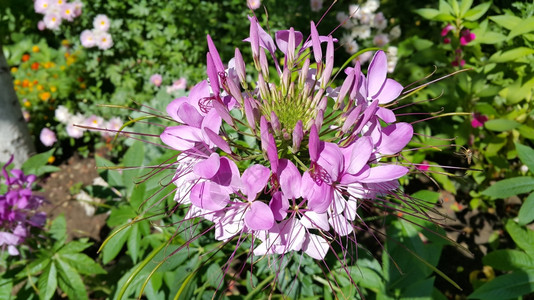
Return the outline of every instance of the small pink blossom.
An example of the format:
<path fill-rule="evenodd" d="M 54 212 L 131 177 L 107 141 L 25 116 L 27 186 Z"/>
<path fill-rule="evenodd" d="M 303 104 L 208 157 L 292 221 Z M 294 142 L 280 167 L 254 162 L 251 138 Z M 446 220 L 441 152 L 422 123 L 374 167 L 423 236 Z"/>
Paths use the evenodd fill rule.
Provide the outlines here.
<path fill-rule="evenodd" d="M 61 23 L 61 16 L 57 13 L 51 12 L 53 13 L 47 13 L 44 18 L 43 21 L 45 25 L 45 27 L 52 30 L 58 30 Z"/>
<path fill-rule="evenodd" d="M 474 128 L 482 127 L 487 120 L 488 122 L 488 117 L 479 113 L 474 113 L 473 116 L 473 118 L 471 122 L 471 126 Z"/>
<path fill-rule="evenodd" d="M 455 28 L 450 24 L 447 25 L 447 26 L 442 29 L 441 36 L 443 36 L 443 37 L 447 35 L 449 31 L 453 30 Z"/>
<path fill-rule="evenodd" d="M 447 37 L 443 39 L 443 43 L 445 44 L 449 44 L 451 42 L 450 38 Z"/>
<path fill-rule="evenodd" d="M 150 78 L 150 82 L 156 86 L 157 87 L 159 87 L 161 85 L 162 81 L 162 76 L 159 74 L 153 74 Z"/>
<path fill-rule="evenodd" d="M 261 0 L 247 0 L 247 4 L 250 9 L 254 10 L 258 9 L 261 5 Z"/>
<path fill-rule="evenodd" d="M 96 16 L 93 22 L 93 24 L 94 28 L 100 31 L 107 32 L 110 26 L 110 22 L 109 18 L 106 15 L 100 14 Z"/>
<path fill-rule="evenodd" d="M 88 48 L 94 47 L 96 44 L 95 36 L 92 30 L 86 30 L 82 31 L 80 38 L 81 43 L 83 47 Z"/>
<path fill-rule="evenodd" d="M 56 135 L 53 131 L 47 128 L 43 128 L 40 134 L 40 140 L 43 144 L 44 145 L 48 147 L 52 146 L 57 140 Z"/>
<path fill-rule="evenodd" d="M 35 12 L 43 14 L 45 14 L 48 9 L 50 5 L 50 1 L 48 0 L 37 0 L 34 2 L 34 6 Z"/>
<path fill-rule="evenodd" d="M 429 162 L 425 160 L 420 163 L 421 164 L 416 165 L 416 168 L 421 171 L 428 171 L 429 169 Z"/>
<path fill-rule="evenodd" d="M 470 32 L 470 30 L 466 29 L 461 32 L 460 43 L 463 46 L 465 46 L 476 38 L 476 36 L 475 34 Z"/>
<path fill-rule="evenodd" d="M 320 11 L 323 7 L 323 0 L 311 0 L 310 2 L 311 10 L 315 12 L 316 12 Z"/>
<path fill-rule="evenodd" d="M 104 50 L 106 50 L 112 47 L 113 45 L 113 41 L 111 35 L 107 32 L 98 32 L 98 30 L 95 34 L 96 45 L 99 49 Z"/>

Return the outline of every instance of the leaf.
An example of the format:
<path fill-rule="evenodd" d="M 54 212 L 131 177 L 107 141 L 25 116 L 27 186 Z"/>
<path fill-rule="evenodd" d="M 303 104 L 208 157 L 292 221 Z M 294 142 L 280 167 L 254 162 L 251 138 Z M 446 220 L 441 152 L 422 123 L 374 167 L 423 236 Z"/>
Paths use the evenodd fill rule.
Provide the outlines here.
<path fill-rule="evenodd" d="M 105 169 L 111 167 L 115 167 L 115 164 L 114 164 L 110 161 L 97 155 L 96 154 L 95 159 L 95 160 L 99 174 L 110 186 L 115 187 L 122 187 L 123 185 L 122 178 L 118 170 L 110 169 Z"/>
<path fill-rule="evenodd" d="M 128 252 L 134 263 L 134 264 L 137 263 L 139 255 L 140 248 L 141 234 L 139 230 L 140 223 L 135 223 L 130 227 L 131 229 L 128 237 L 127 244 Z"/>
<path fill-rule="evenodd" d="M 531 192 L 534 188 L 534 177 L 516 177 L 502 180 L 495 183 L 483 191 L 482 194 L 494 198 L 502 199 L 516 195 Z"/>
<path fill-rule="evenodd" d="M 521 23 L 522 19 L 516 16 L 510 15 L 499 15 L 497 16 L 490 16 L 489 19 L 493 21 L 499 25 L 509 30 L 511 30 L 518 26 L 517 25 Z"/>
<path fill-rule="evenodd" d="M 115 258 L 123 247 L 126 241 L 131 230 L 131 226 L 126 228 L 116 233 L 110 241 L 105 245 L 102 251 L 103 253 L 103 263 L 106 264 Z"/>
<path fill-rule="evenodd" d="M 44 168 L 48 163 L 48 159 L 53 155 L 54 149 L 49 150 L 49 151 L 35 155 L 26 160 L 21 167 L 21 168 L 25 174 L 33 174 L 39 177 L 44 174 L 48 171 L 54 171 L 54 168 L 46 170 Z"/>
<path fill-rule="evenodd" d="M 530 268 L 534 268 L 534 260 L 524 252 L 518 250 L 508 249 L 502 250 L 496 250 L 491 252 L 483 257 L 483 263 L 492 267 L 498 270 L 507 271 L 526 269 Z"/>
<path fill-rule="evenodd" d="M 100 274 L 105 274 L 106 272 L 101 266 L 88 256 L 82 253 L 66 253 L 68 254 L 63 254 L 59 257 L 66 262 L 74 268 L 81 274 L 87 275 Z"/>
<path fill-rule="evenodd" d="M 54 219 L 51 225 L 49 232 L 55 240 L 64 242 L 65 239 L 66 241 L 66 222 L 65 217 L 62 213 Z"/>
<path fill-rule="evenodd" d="M 58 251 L 59 254 L 74 253 L 78 253 L 84 251 L 84 250 L 92 245 L 92 243 L 87 242 L 87 239 L 82 239 L 78 241 L 72 241 L 68 243 Z"/>
<path fill-rule="evenodd" d="M 57 287 L 57 270 L 53 261 L 49 261 L 49 263 L 42 273 L 39 277 L 38 281 L 39 295 L 39 299 L 44 300 L 51 299 L 54 295 L 56 291 Z"/>
<path fill-rule="evenodd" d="M 84 284 L 79 274 L 69 264 L 65 262 L 60 259 L 56 259 L 55 262 L 57 263 L 58 275 L 58 282 L 60 287 L 67 295 L 69 299 L 76 299 L 83 300 L 88 299 Z"/>
<path fill-rule="evenodd" d="M 459 14 L 459 18 L 463 18 L 464 16 L 468 11 L 473 3 L 473 0 L 462 0 L 460 3 Z"/>
<path fill-rule="evenodd" d="M 515 145 L 519 158 L 523 164 L 524 163 L 533 173 L 534 171 L 534 150 L 530 147 L 523 145 L 519 143 L 515 143 Z"/>
<path fill-rule="evenodd" d="M 513 120 L 501 119 L 493 119 L 495 120 L 490 120 L 484 123 L 484 126 L 489 130 L 501 132 L 504 131 L 508 131 L 516 128 L 520 126 L 520 123 L 517 122 Z"/>
<path fill-rule="evenodd" d="M 376 270 L 367 267 L 361 266 L 354 266 L 352 267 L 348 267 L 351 276 L 354 283 L 377 292 L 384 290 L 384 279 L 382 275 Z M 346 272 L 344 269 L 339 272 Z"/>
<path fill-rule="evenodd" d="M 223 279 L 224 275 L 222 271 L 220 266 L 216 263 L 213 263 L 208 267 L 207 272 L 207 280 L 208 284 L 217 289 L 224 285 L 224 281 Z"/>
<path fill-rule="evenodd" d="M 463 18 L 469 21 L 475 21 L 477 20 L 485 14 L 492 4 L 490 0 L 490 2 L 483 3 L 474 7 L 466 12 Z"/>
<path fill-rule="evenodd" d="M 135 184 L 136 178 L 139 173 L 139 169 L 137 167 L 142 166 L 144 161 L 144 145 L 142 142 L 136 141 L 128 150 L 125 155 L 122 164 L 125 168 L 131 167 L 135 168 L 130 169 L 126 169 L 122 171 L 122 180 L 124 185 L 126 189 L 126 193 L 127 197 L 130 197 Z"/>
<path fill-rule="evenodd" d="M 518 223 L 521 225 L 525 225 L 531 223 L 534 219 L 534 193 L 531 193 L 525 200 L 522 205 L 519 211 L 518 218 Z"/>
<path fill-rule="evenodd" d="M 534 231 L 527 228 L 522 228 L 512 220 L 510 220 L 506 223 L 505 228 L 519 248 L 523 249 L 530 257 L 534 258 Z"/>
<path fill-rule="evenodd" d="M 482 33 L 481 32 L 477 30 L 473 30 L 473 32 L 476 36 L 476 39 L 473 41 L 479 44 L 496 44 L 506 40 L 506 36 L 500 33 L 491 31 L 487 31 Z"/>
<path fill-rule="evenodd" d="M 520 21 L 511 31 L 507 39 L 511 39 L 519 35 L 522 35 L 529 32 L 534 31 L 534 18 L 530 17 L 531 18 L 526 18 Z"/>
<path fill-rule="evenodd" d="M 525 47 L 518 47 L 511 50 L 505 51 L 506 52 L 499 51 L 491 56 L 489 60 L 489 62 L 495 62 L 500 63 L 513 61 L 524 58 L 526 56 L 530 54 L 534 53 L 534 49 Z"/>
<path fill-rule="evenodd" d="M 518 129 L 519 133 L 524 137 L 530 139 L 534 139 L 534 128 L 531 127 L 526 125 L 521 125 Z"/>
<path fill-rule="evenodd" d="M 435 9 L 425 8 L 421 8 L 423 9 L 418 9 L 414 12 L 422 16 L 423 18 L 428 19 L 432 19 L 437 15 L 439 14 L 439 11 Z"/>
<path fill-rule="evenodd" d="M 516 298 L 520 296 L 528 294 L 534 291 L 534 270 L 525 270 L 521 271 L 516 271 L 512 273 L 500 276 L 486 283 L 469 295 L 468 299 L 500 300 L 505 299 Z"/>
<path fill-rule="evenodd" d="M 439 10 L 441 14 L 447 14 L 451 15 L 454 13 L 453 9 L 449 3 L 448 3 L 444 0 L 439 0 Z"/>

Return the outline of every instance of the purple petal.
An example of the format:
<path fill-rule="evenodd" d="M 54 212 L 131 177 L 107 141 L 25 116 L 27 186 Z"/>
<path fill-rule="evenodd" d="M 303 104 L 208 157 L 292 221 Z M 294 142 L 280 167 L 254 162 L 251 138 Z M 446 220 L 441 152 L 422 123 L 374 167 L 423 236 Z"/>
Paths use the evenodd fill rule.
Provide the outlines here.
<path fill-rule="evenodd" d="M 363 107 L 362 105 L 359 105 L 352 109 L 352 110 L 347 117 L 342 127 L 342 132 L 348 132 L 348 131 L 356 122 L 360 116 L 361 111 Z"/>
<path fill-rule="evenodd" d="M 303 128 L 303 124 L 301 120 L 298 120 L 292 133 L 293 141 L 292 148 L 294 153 L 298 152 L 299 149 L 304 135 Z"/>
<path fill-rule="evenodd" d="M 319 137 L 315 123 L 311 125 L 309 136 L 309 144 L 308 144 L 310 159 L 312 162 L 316 162 L 319 156 L 319 152 L 320 142 Z"/>
<path fill-rule="evenodd" d="M 274 217 L 270 207 L 266 204 L 260 201 L 254 201 L 250 206 L 249 210 L 246 212 L 244 217 L 246 226 L 253 230 L 268 230 L 273 227 L 274 223 Z"/>
<path fill-rule="evenodd" d="M 200 128 L 203 118 L 203 116 L 199 114 L 199 113 L 195 107 L 190 104 L 186 102 L 185 102 L 178 108 L 177 113 L 178 117 L 186 124 L 197 128 Z"/>
<path fill-rule="evenodd" d="M 355 71 L 352 67 L 351 70 L 344 81 L 339 91 L 339 93 L 336 99 L 336 102 L 343 102 L 343 101 L 345 97 L 352 88 L 352 85 L 354 81 L 355 77 Z"/>
<path fill-rule="evenodd" d="M 380 91 L 379 90 L 379 95 L 375 96 L 379 99 L 379 104 L 385 104 L 390 102 L 396 99 L 401 93 L 403 89 L 403 86 L 395 80 L 388 78 Z"/>
<path fill-rule="evenodd" d="M 204 136 L 213 144 L 217 147 L 224 151 L 225 153 L 232 154 L 232 151 L 228 143 L 220 136 L 207 127 L 206 126 L 203 130 Z"/>
<path fill-rule="evenodd" d="M 309 234 L 306 239 L 302 246 L 302 248 L 306 254 L 315 259 L 320 260 L 324 259 L 329 249 L 329 243 L 323 237 L 313 234 Z"/>
<path fill-rule="evenodd" d="M 345 236 L 353 232 L 353 225 L 347 221 L 345 217 L 341 214 L 337 215 L 332 215 L 329 221 L 330 225 L 331 225 L 335 232 L 341 236 Z"/>
<path fill-rule="evenodd" d="M 193 170 L 194 174 L 206 179 L 212 178 L 217 172 L 219 170 L 220 164 L 220 156 L 216 153 L 212 153 L 208 159 L 199 162 L 194 165 Z"/>
<path fill-rule="evenodd" d="M 188 99 L 189 104 L 193 105 L 193 106 L 198 109 L 196 110 L 202 114 L 202 112 L 199 105 L 199 101 L 203 99 L 204 98 L 210 97 L 210 88 L 208 83 L 205 79 L 194 86 L 191 90 L 189 94 Z"/>
<path fill-rule="evenodd" d="M 280 186 L 283 193 L 286 198 L 291 199 L 297 199 L 301 197 L 301 174 L 297 168 L 292 162 L 287 159 L 280 159 L 279 161 L 278 174 Z"/>
<path fill-rule="evenodd" d="M 212 101 L 213 108 L 217 111 L 218 115 L 228 124 L 232 126 L 234 126 L 233 118 L 232 117 L 229 112 L 228 108 L 221 102 L 217 101 Z"/>
<path fill-rule="evenodd" d="M 220 91 L 219 80 L 217 67 L 216 67 L 212 57 L 208 51 L 207 56 L 207 73 L 209 80 L 210 85 L 212 90 L 215 95 L 219 95 Z"/>
<path fill-rule="evenodd" d="M 192 204 L 200 208 L 208 210 L 213 211 L 219 210 L 225 207 L 230 200 L 229 193 L 219 185 L 209 181 L 196 184 L 192 189 L 190 193 L 190 199 Z"/>
<path fill-rule="evenodd" d="M 290 35 L 290 30 L 281 30 L 276 32 L 275 37 L 276 43 L 278 47 L 278 49 L 282 51 L 283 53 L 287 55 L 288 43 Z M 302 33 L 298 31 L 294 31 L 294 44 L 296 48 L 302 42 L 303 38 L 303 37 Z"/>
<path fill-rule="evenodd" d="M 324 146 L 320 153 L 317 163 L 327 172 L 330 177 L 330 182 L 337 181 L 338 178 L 343 169 L 344 163 L 343 155 L 337 144 L 330 143 L 326 142 L 323 142 Z"/>
<path fill-rule="evenodd" d="M 376 99 L 375 97 L 380 91 L 386 80 L 387 72 L 387 59 L 386 54 L 382 51 L 377 51 L 374 56 L 369 66 L 367 75 L 368 83 L 367 89 L 368 91 L 368 95 Z"/>
<path fill-rule="evenodd" d="M 255 116 L 252 105 L 251 106 L 251 101 L 255 101 L 247 96 L 244 100 L 244 105 L 245 115 L 247 122 L 249 126 L 252 130 L 255 130 L 256 126 L 256 121 Z"/>
<path fill-rule="evenodd" d="M 244 190 L 243 191 L 248 197 L 248 201 L 253 201 L 256 197 L 259 192 L 263 190 L 267 183 L 269 179 L 270 175 L 270 169 L 262 165 L 256 164 L 248 167 L 243 173 L 241 179 L 243 183 Z"/>
<path fill-rule="evenodd" d="M 323 213 L 326 211 L 333 199 L 333 188 L 324 182 L 319 185 L 310 176 L 309 172 L 305 172 L 302 177 L 301 185 L 301 189 L 302 197 L 307 200 L 308 208 L 318 213 Z"/>
<path fill-rule="evenodd" d="M 396 117 L 393 111 L 389 109 L 382 107 L 378 107 L 376 114 L 377 116 L 385 122 L 388 123 L 392 123 L 396 121 Z"/>
<path fill-rule="evenodd" d="M 409 123 L 399 122 L 388 126 L 382 129 L 382 138 L 380 144 L 378 148 L 378 152 L 382 154 L 394 154 L 400 152 L 408 143 L 412 139 L 413 135 L 413 127 Z"/>
<path fill-rule="evenodd" d="M 260 130 L 261 146 L 263 151 L 267 152 L 267 150 L 269 143 L 269 136 L 270 134 L 268 128 L 268 123 L 265 117 L 262 115 L 260 119 Z"/>
<path fill-rule="evenodd" d="M 350 158 L 345 161 L 346 167 L 344 172 L 351 174 L 356 174 L 361 171 L 362 167 L 368 164 L 371 154 L 373 150 L 373 146 L 369 137 L 361 137 L 352 145 L 350 147 L 352 150 L 350 154 Z"/>
<path fill-rule="evenodd" d="M 235 61 L 235 69 L 237 74 L 240 81 L 243 82 L 246 80 L 246 74 L 245 63 L 242 57 L 240 50 L 237 47 L 235 50 L 235 57 L 234 55 Z"/>
<path fill-rule="evenodd" d="M 365 183 L 375 183 L 393 180 L 401 177 L 408 173 L 409 169 L 405 167 L 397 165 L 384 165 L 371 168 L 369 176 L 366 178 L 361 180 L 360 182 Z"/>
<path fill-rule="evenodd" d="M 279 160 L 277 148 L 275 140 L 273 136 L 274 135 L 269 134 L 269 142 L 267 146 L 267 154 L 273 173 L 277 173 L 278 171 Z"/>
<path fill-rule="evenodd" d="M 225 70 L 224 66 L 221 59 L 216 47 L 213 42 L 210 36 L 208 34 L 207 36 L 207 40 L 209 52 L 210 53 L 216 68 L 217 72 L 224 72 Z"/>
<path fill-rule="evenodd" d="M 270 208 L 276 221 L 282 221 L 287 216 L 287 212 L 289 208 L 289 202 L 287 198 L 286 197 L 282 197 L 282 192 L 278 191 L 273 194 L 273 195 L 269 205 Z"/>
<path fill-rule="evenodd" d="M 199 142 L 201 139 L 201 134 L 200 129 L 189 126 L 175 126 L 167 127 L 160 136 L 160 138 L 164 143 L 173 148 L 177 150 L 182 151 L 188 150 L 194 147 L 196 142 Z"/>
<path fill-rule="evenodd" d="M 259 37 L 257 19 L 252 17 L 249 17 L 250 25 L 250 29 L 249 34 L 250 32 L 250 38 L 244 40 L 246 41 L 250 41 L 252 50 L 253 57 L 258 58 L 259 58 Z"/>
<path fill-rule="evenodd" d="M 220 128 L 222 124 L 222 119 L 214 108 L 207 113 L 202 122 L 201 127 L 203 129 L 207 128 L 211 129 L 214 133 L 218 134 L 220 130 Z"/>
<path fill-rule="evenodd" d="M 314 22 L 312 20 L 311 23 L 311 37 L 313 49 L 315 60 L 318 63 L 322 61 L 322 54 L 321 43 L 319 39 L 319 35 L 316 27 Z"/>
<path fill-rule="evenodd" d="M 174 100 L 167 105 L 166 110 L 169 116 L 170 116 L 175 120 L 180 123 L 184 123 L 184 122 L 178 115 L 178 110 L 181 106 L 183 103 L 187 103 L 188 99 L 187 97 L 181 97 L 179 98 Z"/>

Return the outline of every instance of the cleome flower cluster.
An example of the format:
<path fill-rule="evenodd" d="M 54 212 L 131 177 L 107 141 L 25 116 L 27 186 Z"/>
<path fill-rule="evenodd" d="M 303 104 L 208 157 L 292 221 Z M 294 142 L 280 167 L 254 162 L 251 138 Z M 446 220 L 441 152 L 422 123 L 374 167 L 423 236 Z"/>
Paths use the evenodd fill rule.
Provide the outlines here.
<path fill-rule="evenodd" d="M 185 219 L 203 218 L 213 223 L 216 239 L 224 242 L 237 237 L 239 243 L 250 237 L 254 255 L 279 254 L 301 251 L 316 259 L 322 259 L 333 247 L 352 240 L 345 237 L 356 232 L 360 218 L 357 211 L 362 199 L 375 199 L 395 194 L 399 179 L 409 171 L 408 167 L 389 159 L 399 153 L 413 137 L 413 129 L 410 124 L 397 121 L 394 112 L 385 106 L 395 100 L 403 90 L 401 84 L 387 77 L 387 60 L 384 51 L 376 52 L 364 76 L 359 63 L 344 70 L 345 78 L 341 86 L 333 88 L 334 43 L 338 41 L 331 36 L 319 36 L 315 23 L 311 22 L 311 35 L 307 39 L 293 28 L 276 32 L 274 39 L 260 26 L 256 18 L 250 17 L 250 37 L 245 40 L 250 43 L 257 80 L 251 84 L 240 50 L 236 48 L 234 56 L 225 67 L 210 36 L 208 36 L 207 71 L 208 79 L 196 84 L 187 96 L 176 99 L 167 106 L 167 113 L 179 124 L 165 128 L 160 137 L 165 144 L 179 151 L 174 178 L 176 189 L 175 200 L 182 205 L 189 205 Z"/>
<path fill-rule="evenodd" d="M 11 159 L 3 166 L 2 171 L 3 183 L 8 187 L 4 194 L 0 195 L 0 247 L 3 251 L 7 248 L 9 255 L 19 255 L 20 253 L 17 247 L 24 242 L 29 235 L 31 227 L 42 227 L 46 220 L 46 214 L 42 212 L 37 213 L 34 211 L 43 204 L 44 199 L 32 193 L 31 185 L 36 179 L 36 175 L 25 175 L 21 170 L 15 169 L 8 171 L 7 168 L 13 161 L 13 156 Z"/>

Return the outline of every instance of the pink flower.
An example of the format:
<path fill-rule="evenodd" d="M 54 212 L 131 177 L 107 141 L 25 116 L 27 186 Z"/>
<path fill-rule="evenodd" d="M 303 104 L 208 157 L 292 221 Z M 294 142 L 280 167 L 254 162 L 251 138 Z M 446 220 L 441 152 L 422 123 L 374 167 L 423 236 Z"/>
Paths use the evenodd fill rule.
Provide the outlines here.
<path fill-rule="evenodd" d="M 54 12 L 50 12 L 46 14 L 43 20 L 44 24 L 45 24 L 46 28 L 53 30 L 58 30 L 62 20 L 60 14 Z"/>
<path fill-rule="evenodd" d="M 159 74 L 153 74 L 150 78 L 150 82 L 156 86 L 157 87 L 159 87 L 161 85 L 162 81 L 162 76 Z"/>
<path fill-rule="evenodd" d="M 476 37 L 476 35 L 475 34 L 470 32 L 470 30 L 466 29 L 461 32 L 460 43 L 463 46 L 467 45 L 469 42 L 473 41 Z"/>
<path fill-rule="evenodd" d="M 99 49 L 104 50 L 106 50 L 112 47 L 113 46 L 113 42 L 112 37 L 108 32 L 97 31 L 95 34 L 96 45 Z"/>
<path fill-rule="evenodd" d="M 96 39 L 94 34 L 92 30 L 83 30 L 80 36 L 80 40 L 83 47 L 88 48 L 94 47 L 96 44 Z"/>
<path fill-rule="evenodd" d="M 93 22 L 93 25 L 96 30 L 100 31 L 107 32 L 110 26 L 110 22 L 109 18 L 105 15 L 104 14 L 100 14 L 96 16 Z"/>
<path fill-rule="evenodd" d="M 52 146 L 57 140 L 56 135 L 53 131 L 47 128 L 43 128 L 40 134 L 40 140 L 42 143 L 44 145 L 48 147 Z"/>
<path fill-rule="evenodd" d="M 38 29 L 38 30 L 43 31 L 45 28 L 46 30 L 46 23 L 45 25 L 44 21 L 40 20 L 42 21 L 39 21 L 37 25 Z"/>
<path fill-rule="evenodd" d="M 254 10 L 258 9 L 261 5 L 261 0 L 247 0 L 247 5 L 250 9 Z"/>
<path fill-rule="evenodd" d="M 473 118 L 471 121 L 471 126 L 474 128 L 482 127 L 487 120 L 488 122 L 488 117 L 479 113 L 473 113 Z"/>
<path fill-rule="evenodd" d="M 449 31 L 453 30 L 455 28 L 450 24 L 447 25 L 447 26 L 443 28 L 441 32 L 441 36 L 443 36 L 443 37 L 447 35 Z"/>
<path fill-rule="evenodd" d="M 420 164 L 416 165 L 416 168 L 419 170 L 424 171 L 428 171 L 429 169 L 429 162 L 425 160 Z"/>
<path fill-rule="evenodd" d="M 34 6 L 35 12 L 43 14 L 45 14 L 50 6 L 50 0 L 37 0 L 34 2 Z"/>
<path fill-rule="evenodd" d="M 443 41 L 444 44 L 449 44 L 451 41 L 451 39 L 449 38 L 444 38 Z"/>

